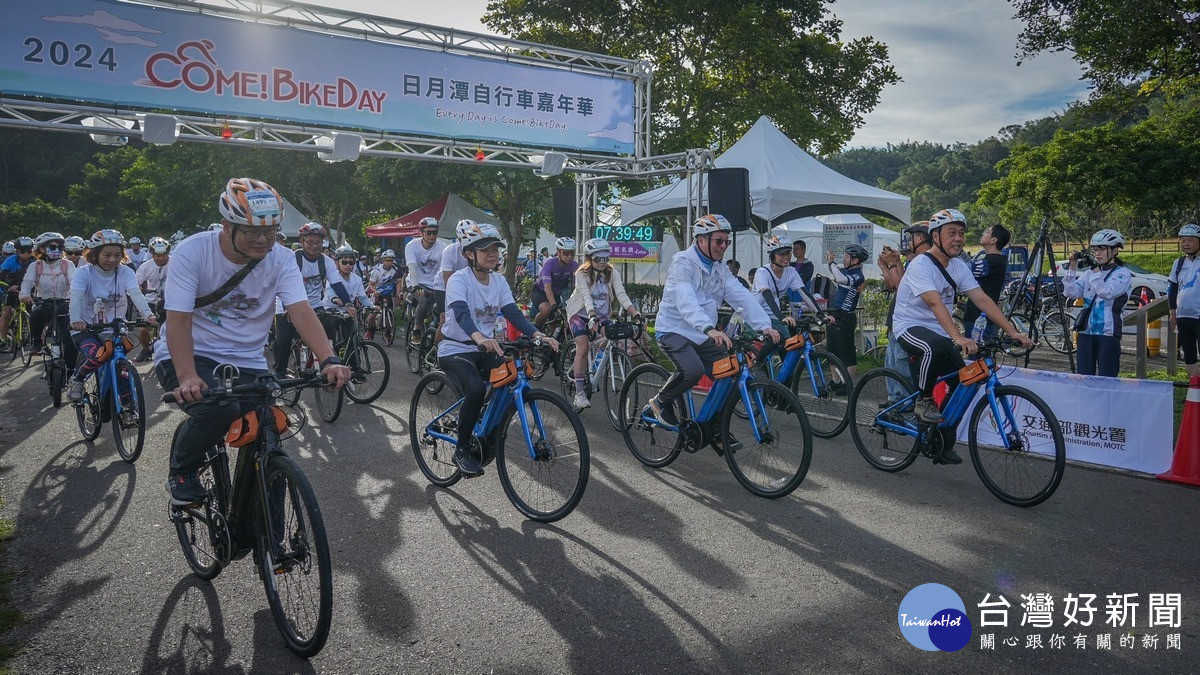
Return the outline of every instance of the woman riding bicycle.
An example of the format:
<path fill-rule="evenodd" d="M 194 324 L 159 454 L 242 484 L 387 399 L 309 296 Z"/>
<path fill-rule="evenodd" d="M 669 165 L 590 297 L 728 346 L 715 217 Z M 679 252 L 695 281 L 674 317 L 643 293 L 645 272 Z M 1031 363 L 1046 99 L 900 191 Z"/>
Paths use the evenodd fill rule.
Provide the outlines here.
<path fill-rule="evenodd" d="M 96 232 L 91 238 L 86 259 L 90 264 L 77 270 L 72 280 L 70 296 L 70 313 L 72 337 L 80 355 L 78 366 L 68 388 L 68 398 L 74 402 L 82 401 L 84 381 L 101 366 L 98 357 L 104 342 L 96 332 L 85 330 L 88 324 L 105 323 L 126 316 L 128 304 L 126 298 L 131 300 L 143 319 L 152 324 L 158 323 L 146 299 L 138 287 L 134 270 L 125 265 L 125 239 L 118 230 L 104 229 Z"/>
<path fill-rule="evenodd" d="M 343 245 L 336 249 L 333 256 L 337 264 L 338 272 L 352 303 L 360 305 L 365 310 L 374 310 L 375 306 L 366 293 L 361 277 L 355 273 L 355 266 L 357 262 L 357 253 L 350 245 Z M 335 346 L 344 341 L 351 331 L 355 330 L 355 320 L 353 316 L 346 315 L 339 320 L 334 341 Z M 343 308 L 345 304 L 331 288 L 327 288 L 324 297 L 326 309 Z"/>
<path fill-rule="evenodd" d="M 1064 295 L 1068 298 L 1082 298 L 1086 302 L 1076 323 L 1078 334 L 1077 370 L 1079 374 L 1117 377 L 1119 367 L 1122 330 L 1121 312 L 1129 298 L 1132 285 L 1132 275 L 1118 255 L 1124 243 L 1124 237 L 1112 229 L 1104 229 L 1095 233 L 1090 240 L 1094 255 L 1094 264 L 1081 272 L 1081 261 L 1079 255 L 1072 257 L 1064 281 Z"/>
<path fill-rule="evenodd" d="M 609 243 L 605 239 L 593 238 L 584 243 L 583 250 L 585 261 L 575 273 L 575 289 L 566 304 L 566 313 L 576 348 L 573 370 L 576 388 L 574 407 L 581 410 L 590 406 L 586 385 L 589 355 L 588 347 L 592 334 L 602 329 L 612 318 L 614 301 L 619 303 L 617 309 L 623 307 L 630 316 L 636 319 L 642 316 L 626 293 L 619 273 L 609 265 L 610 249 Z"/>
<path fill-rule="evenodd" d="M 441 327 L 445 339 L 438 344 L 439 365 L 464 397 L 459 411 L 457 444 L 453 457 L 456 465 L 468 477 L 483 475 L 481 459 L 470 452 L 472 433 L 481 413 L 486 391 L 486 375 L 504 362 L 505 357 L 499 342 L 493 337 L 501 314 L 524 334 L 540 338 L 557 351 L 557 343 L 537 330 L 519 310 L 509 286 L 502 274 L 493 274 L 498 265 L 500 248 L 506 246 L 494 224 L 481 223 L 465 229 L 457 236 L 461 250 L 469 266 L 451 275 L 446 291 L 447 310 L 445 321 Z"/>
<path fill-rule="evenodd" d="M 76 350 L 73 341 L 69 339 L 69 303 L 72 277 L 76 268 L 63 254 L 64 236 L 55 232 L 44 232 L 35 239 L 34 259 L 21 283 L 20 300 L 31 307 L 35 297 L 41 302 L 30 312 L 30 324 L 33 341 L 32 351 L 36 353 L 42 349 L 41 339 L 42 331 L 52 322 L 56 322 L 67 368 L 74 369 L 76 365 Z"/>
<path fill-rule="evenodd" d="M 710 371 L 714 362 L 724 357 L 732 346 L 729 336 L 715 328 L 718 307 L 724 302 L 744 312 L 746 320 L 752 327 L 765 333 L 777 343 L 781 336 L 771 325 L 770 318 L 750 291 L 741 286 L 721 261 L 733 235 L 731 225 L 723 215 L 711 214 L 700 217 L 692 226 L 693 246 L 674 255 L 670 264 L 656 321 L 656 339 L 676 367 L 660 392 L 648 402 L 654 416 L 667 425 L 679 426 L 673 403 Z"/>
<path fill-rule="evenodd" d="M 798 271 L 791 265 L 792 243 L 786 235 L 773 235 L 766 238 L 765 247 L 769 264 L 756 270 L 753 280 L 753 290 L 758 297 L 759 304 L 771 319 L 771 325 L 785 340 L 792 335 L 791 328 L 796 326 L 796 319 L 782 309 L 782 300 L 791 290 L 797 293 L 813 313 L 820 313 L 818 305 L 808 292 L 805 284 Z M 759 356 L 766 357 L 778 347 L 777 343 L 767 343 Z"/>

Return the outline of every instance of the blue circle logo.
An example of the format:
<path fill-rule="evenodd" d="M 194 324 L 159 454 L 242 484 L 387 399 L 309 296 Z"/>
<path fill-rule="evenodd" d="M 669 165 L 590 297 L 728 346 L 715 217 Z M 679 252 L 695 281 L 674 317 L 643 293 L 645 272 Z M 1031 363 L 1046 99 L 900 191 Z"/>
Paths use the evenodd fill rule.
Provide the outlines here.
<path fill-rule="evenodd" d="M 940 651 L 953 652 L 962 649 L 971 639 L 972 627 L 963 602 L 956 592 L 943 584 L 928 583 L 916 587 L 907 594 L 901 603 L 898 614 L 899 627 L 906 640 L 915 647 L 927 651 Z"/>

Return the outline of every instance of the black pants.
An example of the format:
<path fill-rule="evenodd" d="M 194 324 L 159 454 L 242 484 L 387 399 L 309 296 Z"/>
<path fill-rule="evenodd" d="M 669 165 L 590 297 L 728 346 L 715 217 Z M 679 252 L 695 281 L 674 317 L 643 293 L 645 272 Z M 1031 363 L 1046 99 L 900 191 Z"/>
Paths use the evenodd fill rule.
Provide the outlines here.
<path fill-rule="evenodd" d="M 271 350 L 273 358 L 273 369 L 277 377 L 281 378 L 285 377 L 291 354 L 291 349 L 297 333 L 287 313 L 277 315 L 275 323 L 275 335 Z M 339 322 L 337 318 L 329 315 L 317 315 L 327 335 L 332 342 L 336 335 Z"/>
<path fill-rule="evenodd" d="M 1121 337 L 1115 336 L 1094 335 L 1081 333 L 1078 335 L 1077 356 L 1077 374 L 1096 375 L 1111 377 L 1117 377 L 1119 370 Z"/>
<path fill-rule="evenodd" d="M 910 328 L 896 337 L 903 349 L 910 355 L 918 357 L 916 376 L 921 395 L 927 397 L 931 396 L 938 378 L 962 368 L 965 364 L 960 352 L 950 339 L 924 327 L 919 326 Z"/>
<path fill-rule="evenodd" d="M 425 319 L 431 312 L 433 313 L 432 320 L 436 325 L 440 314 L 443 310 L 444 292 L 426 288 L 423 293 L 416 308 L 413 320 L 413 325 L 418 326 L 422 326 Z"/>
<path fill-rule="evenodd" d="M 57 323 L 57 329 L 63 357 L 69 372 L 74 372 L 76 366 L 78 353 L 74 342 L 71 338 L 69 323 L 69 301 L 65 299 L 45 299 L 36 304 L 30 315 L 31 334 L 40 339 L 43 330 L 53 321 Z"/>
<path fill-rule="evenodd" d="M 1176 328 L 1178 335 L 1178 343 L 1183 352 L 1185 365 L 1197 363 L 1198 357 L 1197 347 L 1200 342 L 1200 318 L 1179 317 L 1176 322 Z"/>
<path fill-rule="evenodd" d="M 856 313 L 839 310 L 833 310 L 835 322 L 827 326 L 828 331 L 826 343 L 828 351 L 841 359 L 847 367 L 857 366 L 857 352 L 854 341 L 854 337 L 857 320 Z"/>
<path fill-rule="evenodd" d="M 205 401 L 186 404 L 183 408 L 189 417 L 178 430 L 171 448 L 169 467 L 172 474 L 193 471 L 203 464 L 207 452 L 221 441 L 231 424 L 242 415 L 254 409 L 255 404 L 251 402 L 231 402 L 217 403 Z M 172 360 L 165 360 L 155 366 L 155 373 L 164 391 L 169 392 L 180 385 Z M 196 356 L 195 361 L 197 375 L 210 387 L 218 386 L 212 371 L 219 364 L 210 358 Z M 252 383 L 263 371 L 242 368 L 235 384 Z"/>
<path fill-rule="evenodd" d="M 728 355 L 726 350 L 718 345 L 710 338 L 697 345 L 681 335 L 672 333 L 664 333 L 658 336 L 658 340 L 665 353 L 675 366 L 675 370 L 668 378 L 658 396 L 660 402 L 675 401 L 698 383 L 704 374 L 711 374 L 712 363 Z"/>
<path fill-rule="evenodd" d="M 490 370 L 502 364 L 504 360 L 493 352 L 476 352 L 450 355 L 439 359 L 439 366 L 458 389 L 464 399 L 459 411 L 457 448 L 465 451 L 469 449 L 470 438 L 479 419 L 487 389 L 486 377 Z"/>

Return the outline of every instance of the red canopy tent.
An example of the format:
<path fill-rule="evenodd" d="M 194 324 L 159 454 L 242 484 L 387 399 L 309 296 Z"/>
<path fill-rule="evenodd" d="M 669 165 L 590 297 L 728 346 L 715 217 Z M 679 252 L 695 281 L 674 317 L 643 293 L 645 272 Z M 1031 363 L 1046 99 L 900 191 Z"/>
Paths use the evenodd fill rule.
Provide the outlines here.
<path fill-rule="evenodd" d="M 445 193 L 439 198 L 404 215 L 390 221 L 368 227 L 365 233 L 371 238 L 401 238 L 419 235 L 419 223 L 423 218 L 432 217 L 439 221 L 439 237 L 453 238 L 455 227 L 459 220 L 468 219 L 487 223 L 493 219 L 489 214 L 473 206 L 453 193 Z"/>

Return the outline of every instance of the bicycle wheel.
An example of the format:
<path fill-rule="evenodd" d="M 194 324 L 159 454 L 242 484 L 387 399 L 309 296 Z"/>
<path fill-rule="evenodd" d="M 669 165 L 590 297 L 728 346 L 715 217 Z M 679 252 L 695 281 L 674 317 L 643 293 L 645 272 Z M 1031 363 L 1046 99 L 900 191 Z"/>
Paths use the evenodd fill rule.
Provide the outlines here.
<path fill-rule="evenodd" d="M 64 368 L 54 363 L 49 369 L 47 376 L 50 393 L 54 407 L 61 407 L 66 377 L 66 372 Z"/>
<path fill-rule="evenodd" d="M 679 437 L 677 433 L 643 420 L 642 411 L 648 406 L 649 400 L 661 390 L 669 375 L 663 367 L 652 363 L 638 365 L 629 374 L 623 386 L 620 399 L 621 431 L 627 446 L 633 455 L 644 465 L 655 468 L 666 467 L 680 455 Z M 677 416 L 685 410 L 678 401 L 675 407 Z"/>
<path fill-rule="evenodd" d="M 294 346 L 291 352 L 290 367 L 286 374 L 291 378 L 296 378 L 301 377 L 309 359 L 309 351 L 307 346 L 302 343 Z M 302 390 L 299 388 L 293 388 L 284 392 L 282 399 L 292 406 L 296 405 L 299 400 L 300 394 Z"/>
<path fill-rule="evenodd" d="M 577 350 L 576 346 L 573 341 L 564 345 L 560 349 L 560 384 L 563 395 L 570 402 L 575 395 L 576 391 L 574 376 L 574 361 Z M 537 366 L 534 367 L 536 372 Z M 543 370 L 546 366 L 542 366 Z"/>
<path fill-rule="evenodd" d="M 853 388 L 852 379 L 844 363 L 836 355 L 818 350 L 812 352 L 807 359 L 801 359 L 791 382 L 791 390 L 795 393 L 807 415 L 813 435 L 822 438 L 832 438 L 843 432 L 849 421 L 849 397 Z"/>
<path fill-rule="evenodd" d="M 75 408 L 78 426 L 85 440 L 92 441 L 98 437 L 102 427 L 101 405 L 105 405 L 100 396 L 98 374 L 92 374 L 85 380 L 83 396 L 80 402 L 75 404 Z"/>
<path fill-rule="evenodd" d="M 419 340 L 417 344 L 414 344 L 414 326 L 410 323 L 405 330 L 403 347 L 405 351 L 407 365 L 410 371 L 414 374 L 421 374 L 421 356 Z"/>
<path fill-rule="evenodd" d="M 320 417 L 327 423 L 334 423 L 340 415 L 344 402 L 345 388 L 334 389 L 325 387 L 317 387 L 312 389 L 314 394 L 315 406 Z"/>
<path fill-rule="evenodd" d="M 1073 320 L 1063 312 L 1056 309 L 1048 312 L 1041 322 L 1041 331 L 1042 337 L 1048 346 L 1057 352 L 1066 354 L 1074 351 L 1074 342 L 1071 338 L 1071 333 L 1073 329 Z"/>
<path fill-rule="evenodd" d="M 389 303 L 385 303 L 381 316 L 382 326 L 382 338 L 385 345 L 390 347 L 394 342 L 396 331 L 396 325 L 394 311 Z"/>
<path fill-rule="evenodd" d="M 782 384 L 768 380 L 751 380 L 746 385 L 752 410 L 747 411 L 738 390 L 732 391 L 722 413 L 720 427 L 717 431 L 727 464 L 738 482 L 751 493 L 765 498 L 777 498 L 789 495 L 803 480 L 810 466 L 812 447 L 812 431 L 806 415 L 796 396 Z M 735 414 L 735 408 L 741 408 L 742 415 Z"/>
<path fill-rule="evenodd" d="M 370 403 L 378 399 L 388 384 L 390 377 L 390 363 L 385 351 L 376 343 L 364 340 L 359 342 L 357 349 L 348 360 L 348 364 L 352 371 L 352 377 L 345 387 L 346 395 L 356 403 Z"/>
<path fill-rule="evenodd" d="M 633 368 L 630 358 L 625 351 L 619 348 L 613 348 L 610 352 L 610 357 L 600 384 L 603 391 L 604 401 L 609 420 L 613 427 L 619 431 L 624 429 L 620 408 L 620 394 L 625 382 Z"/>
<path fill-rule="evenodd" d="M 320 652 L 328 636 L 331 624 L 333 595 L 331 561 L 321 510 L 308 480 L 291 458 L 283 455 L 272 455 L 267 459 L 264 469 L 266 488 L 265 502 L 266 522 L 261 509 L 256 511 L 256 544 L 259 572 L 276 625 L 291 650 L 299 656 L 309 658 Z"/>
<path fill-rule="evenodd" d="M 851 419 L 850 430 L 856 446 L 865 460 L 874 467 L 883 471 L 896 472 L 905 469 L 915 461 L 919 454 L 917 436 L 905 434 L 878 424 L 881 419 L 899 425 L 909 425 L 915 430 L 916 421 L 911 402 L 894 410 L 887 410 L 895 403 L 908 398 L 916 391 L 910 380 L 896 370 L 881 368 L 869 372 L 860 379 L 852 392 L 849 404 Z M 881 417 L 881 412 L 886 410 L 885 417 Z"/>
<path fill-rule="evenodd" d="M 436 330 L 432 327 L 427 327 L 424 333 L 421 344 L 421 370 L 425 373 L 438 370 L 438 361 L 436 341 Z"/>
<path fill-rule="evenodd" d="M 526 389 L 522 397 L 526 423 L 531 445 L 525 442 L 525 426 L 517 413 L 515 401 L 499 429 L 495 446 L 499 478 L 506 494 L 515 507 L 526 517 L 539 522 L 554 522 L 570 514 L 583 496 L 589 476 L 589 451 L 586 433 L 579 417 L 560 396 L 551 391 L 539 389 Z"/>
<path fill-rule="evenodd" d="M 21 320 L 24 326 L 21 332 L 24 336 L 22 348 L 22 361 L 25 368 L 30 366 L 35 355 L 33 348 L 27 316 L 22 314 Z"/>
<path fill-rule="evenodd" d="M 111 425 L 118 452 L 124 461 L 132 464 L 139 458 L 142 451 L 145 435 L 145 402 L 139 373 L 128 359 L 120 359 L 116 365 L 116 395 L 108 400 L 114 409 L 111 418 Z M 120 413 L 116 411 L 118 399 L 120 403 Z"/>
<path fill-rule="evenodd" d="M 421 378 L 411 400 L 408 421 L 411 447 L 420 470 L 431 483 L 440 487 L 452 486 L 461 479 L 462 475 L 453 459 L 455 442 L 436 437 L 432 433 L 437 433 L 453 438 L 458 438 L 458 418 L 457 407 L 461 397 L 448 377 L 440 371 L 434 371 Z"/>
<path fill-rule="evenodd" d="M 195 575 L 202 579 L 210 580 L 218 576 L 224 566 L 223 561 L 229 560 L 231 541 L 225 518 L 219 511 L 216 485 L 220 481 L 216 474 L 228 471 L 223 458 L 216 463 L 208 463 L 197 469 L 197 478 L 208 491 L 210 496 L 203 505 L 185 509 L 169 507 L 170 519 L 174 524 L 183 555 Z"/>
<path fill-rule="evenodd" d="M 998 419 L 986 396 L 979 401 L 972 412 L 968 434 L 969 447 L 973 465 L 985 486 L 1002 501 L 1017 506 L 1028 507 L 1040 504 L 1053 494 L 1062 479 L 1066 457 L 1063 436 L 1057 419 L 1047 404 L 1033 392 L 1017 386 L 998 386 L 994 391 L 1000 413 Z M 1009 447 L 1005 449 L 1002 437 L 1008 440 Z"/>
<path fill-rule="evenodd" d="M 1023 314 L 1013 314 L 1009 318 L 1015 328 L 1019 331 L 1029 335 L 1035 346 L 1038 339 L 1037 326 L 1031 323 L 1027 316 Z M 1025 348 L 1015 343 L 1008 343 L 1003 347 L 1003 351 L 1008 354 L 1015 357 L 1022 357 L 1028 354 L 1035 347 Z"/>

